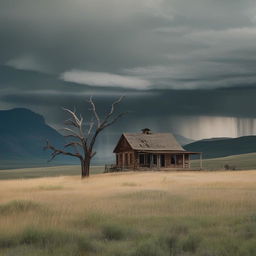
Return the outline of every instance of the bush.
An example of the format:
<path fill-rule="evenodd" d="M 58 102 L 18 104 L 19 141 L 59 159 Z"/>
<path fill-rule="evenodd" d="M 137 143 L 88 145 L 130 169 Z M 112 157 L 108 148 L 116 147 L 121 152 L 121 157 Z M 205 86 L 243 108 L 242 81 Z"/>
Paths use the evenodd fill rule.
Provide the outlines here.
<path fill-rule="evenodd" d="M 124 239 L 127 235 L 127 229 L 119 225 L 115 224 L 108 224 L 103 227 L 102 234 L 103 232 L 103 237 L 108 240 L 120 240 Z"/>
<path fill-rule="evenodd" d="M 225 164 L 224 167 L 225 170 L 236 170 L 236 166 L 230 166 L 229 164 Z"/>
<path fill-rule="evenodd" d="M 179 242 L 177 237 L 174 235 L 170 236 L 169 238 L 167 238 L 166 242 L 170 252 L 170 256 L 173 256 L 177 254 L 178 250 L 178 242 Z"/>
<path fill-rule="evenodd" d="M 243 245 L 241 247 L 241 252 L 240 254 L 244 256 L 255 256 L 256 254 L 256 248 L 255 243 L 256 245 L 256 240 L 254 239 L 250 240 L 249 240 L 243 243 Z"/>
<path fill-rule="evenodd" d="M 148 240 L 141 242 L 135 250 L 134 254 L 132 256 L 169 256 L 168 250 L 159 240 L 153 239 L 148 239 Z"/>
<path fill-rule="evenodd" d="M 0 205 L 0 214 L 5 215 L 17 213 L 21 213 L 26 212 L 33 210 L 36 210 L 40 208 L 39 205 L 31 201 L 21 200 L 15 200 L 8 203 Z"/>
<path fill-rule="evenodd" d="M 195 253 L 197 249 L 199 246 L 200 242 L 200 238 L 194 235 L 189 235 L 187 239 L 184 241 L 183 242 L 182 247 L 183 251 L 188 252 L 190 252 Z"/>
<path fill-rule="evenodd" d="M 20 244 L 24 244 L 29 245 L 33 244 L 41 247 L 56 246 L 61 246 L 68 242 L 72 241 L 73 237 L 70 235 L 66 233 L 60 231 L 50 230 L 41 230 L 31 227 L 29 227 L 22 232 L 20 236 Z"/>
<path fill-rule="evenodd" d="M 238 232 L 241 237 L 242 238 L 246 240 L 254 238 L 256 238 L 256 225 L 253 223 L 248 223 L 250 224 L 246 224 L 241 227 L 240 228 Z"/>
<path fill-rule="evenodd" d="M 18 243 L 16 238 L 9 235 L 6 235 L 0 234 L 0 248 L 10 248 L 16 246 L 17 244 Z"/>
<path fill-rule="evenodd" d="M 92 252 L 96 251 L 96 249 L 89 239 L 85 237 L 80 237 L 77 241 L 78 251 L 81 252 Z"/>
<path fill-rule="evenodd" d="M 49 249 L 66 248 L 69 250 L 76 251 L 78 256 L 80 253 L 89 252 L 95 251 L 95 249 L 89 238 L 83 235 L 74 233 L 66 232 L 58 230 L 41 230 L 31 227 L 29 227 L 23 231 L 20 235 L 19 240 L 19 244 L 24 245 L 29 245 L 35 246 L 40 248 Z"/>
<path fill-rule="evenodd" d="M 172 227 L 171 231 L 175 234 L 180 235 L 187 235 L 189 233 L 189 229 L 188 225 L 184 224 L 176 224 Z"/>

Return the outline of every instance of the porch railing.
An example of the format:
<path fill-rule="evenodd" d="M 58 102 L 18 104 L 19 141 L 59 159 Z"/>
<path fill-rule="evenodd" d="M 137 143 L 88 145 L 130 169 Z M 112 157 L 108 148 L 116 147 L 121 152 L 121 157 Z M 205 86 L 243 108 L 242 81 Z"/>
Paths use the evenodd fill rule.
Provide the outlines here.
<path fill-rule="evenodd" d="M 115 164 L 106 164 L 105 167 L 104 173 L 105 171 L 105 173 L 112 172 L 118 172 L 125 171 L 129 171 L 135 168 L 131 166 L 121 166 L 123 167 L 118 166 Z"/>

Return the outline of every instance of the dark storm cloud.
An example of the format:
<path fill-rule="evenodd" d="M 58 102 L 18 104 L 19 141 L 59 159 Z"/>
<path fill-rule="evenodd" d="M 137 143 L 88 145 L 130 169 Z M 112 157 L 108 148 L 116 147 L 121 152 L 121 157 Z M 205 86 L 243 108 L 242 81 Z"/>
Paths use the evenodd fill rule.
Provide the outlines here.
<path fill-rule="evenodd" d="M 122 94 L 126 98 L 121 107 L 123 111 L 127 110 L 131 112 L 131 118 L 137 118 L 152 117 L 161 116 L 166 117 L 176 115 L 182 116 L 187 115 L 194 116 L 198 115 L 205 116 L 226 116 L 256 118 L 255 110 L 256 108 L 256 89 L 254 86 L 248 87 L 243 86 L 232 88 L 212 89 L 206 90 L 200 89 L 190 90 L 145 90 L 137 91 L 133 89 L 97 87 L 66 82 L 56 78 L 52 75 L 42 74 L 36 72 L 15 70 L 7 67 L 5 68 L 0 68 L 0 76 L 2 81 L 5 86 L 0 86 L 0 102 L 10 105 L 26 107 L 42 112 L 48 117 L 50 123 L 57 123 L 64 118 L 60 113 L 62 107 L 74 108 L 74 104 L 82 112 L 86 107 L 86 101 L 92 94 L 97 102 L 99 108 L 103 113 L 111 102 Z M 57 116 L 58 122 L 55 121 Z"/>
<path fill-rule="evenodd" d="M 61 107 L 76 107 L 85 114 L 85 101 L 90 95 L 94 95 L 100 110 L 104 112 L 112 100 L 121 95 L 127 96 L 120 110 L 130 110 L 131 114 L 118 125 L 119 130 L 136 131 L 142 127 L 148 126 L 160 131 L 180 128 L 179 132 L 194 138 L 213 136 L 229 136 L 226 127 L 236 127 L 236 122 L 232 118 L 239 119 L 238 126 L 243 127 L 242 123 L 246 123 L 243 118 L 255 119 L 256 75 L 256 3 L 251 0 L 139 0 L 72 0 L 0 0 L 0 108 L 26 107 L 43 114 L 51 125 L 59 127 L 64 117 Z M 256 133 L 256 128 L 234 130 L 230 128 L 233 135 Z M 191 132 L 184 129 L 191 125 Z M 204 116 L 200 123 L 196 118 Z M 178 117 L 184 117 L 185 123 Z M 213 123 L 217 126 L 211 129 Z M 197 127 L 195 122 L 202 127 Z"/>
<path fill-rule="evenodd" d="M 131 76 L 131 80 L 140 79 L 148 84 L 148 89 L 165 88 L 187 89 L 230 87 L 243 85 L 252 85 L 256 80 L 252 75 L 256 70 L 256 58 L 250 55 L 256 51 L 256 33 L 255 22 L 256 4 L 252 0 L 238 1 L 195 0 L 190 2 L 183 0 L 144 0 L 140 1 L 130 0 L 111 1 L 93 0 L 46 0 L 42 1 L 22 0 L 1 0 L 0 5 L 0 62 L 19 69 L 34 70 L 65 76 L 66 72 L 74 71 L 75 81 L 82 79 L 77 71 L 84 71 L 83 78 L 90 72 L 95 72 L 95 77 L 103 73 L 111 75 Z M 93 86 L 99 80 L 95 79 Z"/>

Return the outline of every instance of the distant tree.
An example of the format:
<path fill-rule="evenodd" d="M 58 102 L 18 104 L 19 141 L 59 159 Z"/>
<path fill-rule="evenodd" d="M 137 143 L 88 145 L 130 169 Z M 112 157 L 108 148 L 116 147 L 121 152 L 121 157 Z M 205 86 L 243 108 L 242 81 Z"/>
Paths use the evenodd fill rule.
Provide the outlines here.
<path fill-rule="evenodd" d="M 51 157 L 49 161 L 53 160 L 56 156 L 61 155 L 65 155 L 75 157 L 79 159 L 81 164 L 81 178 L 89 177 L 90 173 L 90 169 L 91 159 L 95 156 L 96 152 L 93 150 L 97 138 L 100 133 L 106 128 L 110 126 L 116 122 L 116 121 L 127 113 L 121 113 L 117 115 L 114 115 L 116 105 L 122 101 L 123 97 L 121 97 L 117 100 L 112 103 L 110 110 L 105 116 L 102 121 L 97 112 L 95 104 L 92 99 L 90 96 L 89 103 L 91 106 L 90 110 L 92 113 L 92 118 L 90 122 L 88 122 L 88 126 L 86 129 L 84 119 L 81 115 L 78 117 L 75 111 L 66 108 L 62 109 L 67 112 L 71 117 L 63 123 L 68 127 L 63 128 L 66 134 L 62 135 L 67 138 L 72 138 L 72 141 L 68 142 L 63 148 L 73 148 L 73 151 L 68 151 L 61 149 L 56 148 L 47 141 L 45 148 L 45 150 L 52 150 Z"/>

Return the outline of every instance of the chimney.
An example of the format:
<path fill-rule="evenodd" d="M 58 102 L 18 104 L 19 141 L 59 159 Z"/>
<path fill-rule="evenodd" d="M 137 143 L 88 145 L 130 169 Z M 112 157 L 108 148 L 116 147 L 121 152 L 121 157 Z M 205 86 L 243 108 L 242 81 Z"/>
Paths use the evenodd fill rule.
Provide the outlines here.
<path fill-rule="evenodd" d="M 152 133 L 150 129 L 149 128 L 145 128 L 141 130 L 143 134 L 151 134 Z"/>

